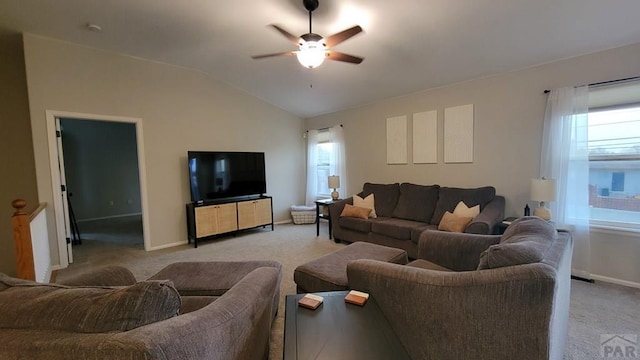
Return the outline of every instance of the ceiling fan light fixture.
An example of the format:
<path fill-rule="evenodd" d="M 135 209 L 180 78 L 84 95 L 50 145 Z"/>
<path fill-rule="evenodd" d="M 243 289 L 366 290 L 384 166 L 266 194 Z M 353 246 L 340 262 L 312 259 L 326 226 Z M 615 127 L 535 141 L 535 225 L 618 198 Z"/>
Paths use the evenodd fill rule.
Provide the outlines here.
<path fill-rule="evenodd" d="M 307 41 L 309 42 L 302 41 L 300 44 L 299 51 L 296 52 L 297 59 L 301 65 L 305 67 L 310 69 L 315 68 L 321 65 L 326 57 L 326 45 L 321 41 Z"/>
<path fill-rule="evenodd" d="M 276 30 L 291 42 L 298 46 L 299 50 L 252 56 L 253 59 L 261 59 L 270 57 L 291 55 L 295 54 L 300 64 L 305 67 L 311 69 L 318 67 L 324 62 L 325 58 L 331 60 L 355 64 L 359 64 L 365 59 L 355 56 L 332 50 L 333 47 L 358 34 L 363 31 L 359 24 L 325 38 L 312 32 L 312 13 L 318 6 L 318 0 L 303 0 L 303 4 L 309 13 L 309 32 L 298 37 L 294 36 L 289 32 L 278 25 L 274 24 L 269 25 Z"/>

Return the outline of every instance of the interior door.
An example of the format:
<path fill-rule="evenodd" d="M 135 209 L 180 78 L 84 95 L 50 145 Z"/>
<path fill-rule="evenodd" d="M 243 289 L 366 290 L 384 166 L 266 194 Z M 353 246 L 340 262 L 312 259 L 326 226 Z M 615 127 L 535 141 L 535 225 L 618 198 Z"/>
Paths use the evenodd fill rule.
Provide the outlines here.
<path fill-rule="evenodd" d="M 60 124 L 60 118 L 56 117 L 55 120 L 56 137 L 57 147 L 57 154 L 60 178 L 61 189 L 60 190 L 60 195 L 62 199 L 62 204 L 64 216 L 64 223 L 68 257 L 68 262 L 73 264 L 73 258 L 71 238 L 70 221 L 68 202 L 68 198 L 65 173 L 64 158 L 62 142 L 62 132 Z"/>

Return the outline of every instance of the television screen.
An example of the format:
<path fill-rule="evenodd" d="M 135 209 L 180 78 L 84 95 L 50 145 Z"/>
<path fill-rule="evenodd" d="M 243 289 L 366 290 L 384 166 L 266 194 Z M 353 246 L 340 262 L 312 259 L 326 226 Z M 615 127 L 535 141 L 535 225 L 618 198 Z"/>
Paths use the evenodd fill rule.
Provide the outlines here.
<path fill-rule="evenodd" d="M 188 151 L 188 164 L 191 198 L 192 202 L 203 202 L 210 200 L 266 194 L 265 158 L 264 153 L 254 152 L 204 152 Z"/>

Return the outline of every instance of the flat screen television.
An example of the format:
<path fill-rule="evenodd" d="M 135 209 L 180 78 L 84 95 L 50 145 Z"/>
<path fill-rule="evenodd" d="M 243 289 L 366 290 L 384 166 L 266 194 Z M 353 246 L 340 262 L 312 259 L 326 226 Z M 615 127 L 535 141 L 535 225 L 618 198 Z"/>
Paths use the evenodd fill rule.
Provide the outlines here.
<path fill-rule="evenodd" d="M 192 202 L 203 203 L 213 200 L 254 196 L 258 196 L 266 193 L 265 156 L 263 152 L 220 152 L 188 151 L 188 167 L 191 198 Z"/>

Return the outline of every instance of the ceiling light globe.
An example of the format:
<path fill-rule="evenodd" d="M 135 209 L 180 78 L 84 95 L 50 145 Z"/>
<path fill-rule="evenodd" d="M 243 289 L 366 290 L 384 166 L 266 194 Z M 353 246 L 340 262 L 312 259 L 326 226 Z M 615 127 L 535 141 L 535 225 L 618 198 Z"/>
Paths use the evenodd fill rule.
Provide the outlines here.
<path fill-rule="evenodd" d="M 311 41 L 307 42 L 302 42 L 300 46 L 300 50 L 296 52 L 297 58 L 301 65 L 310 69 L 315 68 L 319 66 L 323 63 L 326 56 L 326 46 L 322 42 Z"/>

